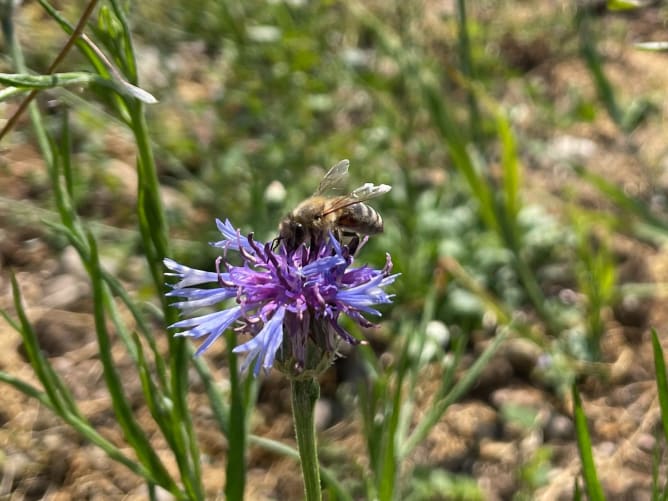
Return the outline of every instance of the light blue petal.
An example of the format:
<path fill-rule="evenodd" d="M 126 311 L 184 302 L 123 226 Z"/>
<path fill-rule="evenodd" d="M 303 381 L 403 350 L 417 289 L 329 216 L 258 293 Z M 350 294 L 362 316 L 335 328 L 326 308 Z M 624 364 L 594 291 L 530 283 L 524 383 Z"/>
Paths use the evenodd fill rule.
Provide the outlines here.
<path fill-rule="evenodd" d="M 241 371 L 245 372 L 251 363 L 255 361 L 253 373 L 257 377 L 261 367 L 268 369 L 272 367 L 275 357 L 276 352 L 281 345 L 283 338 L 283 322 L 286 308 L 282 307 L 276 310 L 271 318 L 257 335 L 247 342 L 234 348 L 233 353 L 247 353 L 246 358 L 242 364 Z"/>
<path fill-rule="evenodd" d="M 217 330 L 211 332 L 211 333 L 200 347 L 196 350 L 195 356 L 198 356 L 208 349 L 210 345 L 218 339 L 222 334 L 228 328 L 239 318 L 240 314 L 240 306 L 226 311 L 227 311 L 229 315 L 225 322 L 221 323 L 216 329 Z"/>
<path fill-rule="evenodd" d="M 172 259 L 165 258 L 162 263 L 169 269 L 177 273 L 165 273 L 166 276 L 175 276 L 180 278 L 183 280 L 171 286 L 175 289 L 182 288 L 198 284 L 216 282 L 218 281 L 218 274 L 213 272 L 208 272 L 191 268 L 180 264 Z"/>
<path fill-rule="evenodd" d="M 190 299 L 183 301 L 172 303 L 171 306 L 181 309 L 184 312 L 208 306 L 212 306 L 232 297 L 236 295 L 236 291 L 228 289 L 212 289 L 210 294 L 203 294 L 200 299 Z"/>
<path fill-rule="evenodd" d="M 175 335 L 193 337 L 197 338 L 218 330 L 222 326 L 224 330 L 230 326 L 240 315 L 240 306 L 239 306 L 217 312 L 179 321 L 171 325 L 170 328 L 174 328 L 195 327 L 192 329 L 178 333 Z"/>
<path fill-rule="evenodd" d="M 371 305 L 389 303 L 391 302 L 391 297 L 380 287 L 393 282 L 396 276 L 386 277 L 379 275 L 367 282 L 357 286 L 346 289 L 339 290 L 336 295 L 336 300 L 339 301 L 349 307 L 375 315 L 381 315 L 378 311 L 370 307 Z"/>
<path fill-rule="evenodd" d="M 346 263 L 345 259 L 338 255 L 334 255 L 318 259 L 302 268 L 302 275 L 307 276 L 314 275 L 326 272 L 337 266 L 340 266 Z"/>
<path fill-rule="evenodd" d="M 255 255 L 255 251 L 249 243 L 246 237 L 241 235 L 238 229 L 234 228 L 228 218 L 223 222 L 216 218 L 216 224 L 218 229 L 224 237 L 223 240 L 211 243 L 212 246 L 222 248 L 237 250 L 243 248 L 251 254 Z M 261 248 L 264 244 L 257 242 Z"/>

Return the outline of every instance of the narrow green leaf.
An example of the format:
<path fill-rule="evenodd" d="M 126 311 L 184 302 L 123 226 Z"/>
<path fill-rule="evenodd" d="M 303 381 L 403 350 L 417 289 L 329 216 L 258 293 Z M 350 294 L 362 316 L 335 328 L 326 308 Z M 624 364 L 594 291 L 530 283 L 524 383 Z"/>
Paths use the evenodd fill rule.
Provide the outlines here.
<path fill-rule="evenodd" d="M 56 373 L 40 349 L 38 339 L 23 307 L 19 285 L 13 273 L 10 276 L 15 310 L 19 319 L 20 327 L 19 332 L 22 338 L 27 357 L 57 414 L 62 415 L 68 412 L 79 415 L 74 399 L 67 387 Z"/>
<path fill-rule="evenodd" d="M 593 458 L 591 442 L 587 426 L 587 419 L 582 406 L 582 402 L 579 393 L 575 384 L 572 387 L 572 394 L 574 409 L 574 418 L 575 422 L 577 443 L 582 465 L 582 473 L 587 494 L 590 501 L 604 501 L 605 497 L 597 475 L 595 464 Z"/>
<path fill-rule="evenodd" d="M 652 341 L 657 388 L 661 413 L 662 424 L 665 442 L 668 443 L 668 384 L 666 374 L 666 368 L 664 354 L 656 330 L 652 328 Z"/>
<path fill-rule="evenodd" d="M 397 485 L 398 476 L 397 472 L 398 468 L 397 445 L 397 431 L 401 414 L 401 409 L 403 393 L 403 378 L 397 378 L 390 394 L 386 396 L 391 397 L 390 402 L 382 402 L 386 408 L 381 430 L 382 435 L 381 439 L 382 447 L 380 456 L 381 462 L 379 473 L 376 479 L 378 486 L 378 498 L 381 500 L 391 500 L 396 498 L 395 492 Z"/>
<path fill-rule="evenodd" d="M 614 88 L 605 73 L 602 59 L 598 50 L 593 30 L 590 25 L 591 19 L 584 6 L 578 6 L 575 10 L 575 16 L 574 20 L 576 29 L 579 36 L 580 48 L 580 54 L 585 62 L 594 82 L 599 98 L 605 107 L 609 115 L 618 127 L 623 130 L 624 115 L 618 105 Z"/>
<path fill-rule="evenodd" d="M 30 89 L 26 88 L 9 87 L 4 89 L 0 90 L 0 102 L 6 101 L 18 95 L 24 94 L 30 91 Z"/>
<path fill-rule="evenodd" d="M 580 488 L 579 481 L 578 477 L 576 476 L 573 481 L 573 501 L 581 501 L 582 497 L 582 493 Z"/>
<path fill-rule="evenodd" d="M 137 72 L 135 52 L 133 46 L 132 36 L 129 24 L 125 13 L 118 0 L 111 0 L 110 2 L 115 15 L 122 28 L 122 53 L 118 54 L 119 59 L 123 61 L 125 73 L 128 77 L 131 83 L 136 84 L 138 75 Z"/>
<path fill-rule="evenodd" d="M 70 85 L 89 85 L 90 83 L 103 80 L 100 76 L 92 73 L 84 72 L 70 72 L 68 73 L 56 73 L 48 75 L 12 74 L 4 73 L 0 73 L 0 84 L 7 86 L 35 89 L 45 89 Z"/>
<path fill-rule="evenodd" d="M 154 104 L 158 100 L 148 92 L 119 78 L 106 78 L 93 73 L 83 72 L 69 72 L 67 73 L 57 73 L 46 75 L 16 74 L 0 73 L 0 84 L 11 87 L 42 90 L 45 89 L 63 87 L 75 85 L 88 86 L 95 84 L 112 89 L 122 95 L 135 98 L 148 104 Z"/>
<path fill-rule="evenodd" d="M 457 20 L 457 30 L 459 62 L 462 75 L 469 80 L 475 80 L 475 75 L 466 9 L 466 0 L 457 0 L 456 4 Z M 474 142 L 481 140 L 483 136 L 480 129 L 481 123 L 480 112 L 475 92 L 470 88 L 466 88 L 469 111 L 470 132 Z"/>
<path fill-rule="evenodd" d="M 220 391 L 214 381 L 211 373 L 208 367 L 202 358 L 198 357 L 193 357 L 193 363 L 199 375 L 209 400 L 210 405 L 219 428 L 221 432 L 225 437 L 229 437 L 229 415 L 230 411 L 226 402 L 224 401 Z"/>
<path fill-rule="evenodd" d="M 512 226 L 515 233 L 520 234 L 517 225 L 517 218 L 520 208 L 520 201 L 519 192 L 521 184 L 521 171 L 515 139 L 509 122 L 503 113 L 501 112 L 497 114 L 497 130 L 501 143 L 501 163 L 503 175 L 504 200 L 508 221 Z"/>

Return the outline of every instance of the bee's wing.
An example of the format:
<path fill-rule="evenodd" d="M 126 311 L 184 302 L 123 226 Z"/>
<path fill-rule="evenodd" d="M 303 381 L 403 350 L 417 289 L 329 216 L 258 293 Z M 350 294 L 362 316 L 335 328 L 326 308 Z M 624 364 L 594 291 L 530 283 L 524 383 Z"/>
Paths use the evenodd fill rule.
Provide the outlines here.
<path fill-rule="evenodd" d="M 337 211 L 343 208 L 370 200 L 391 191 L 391 186 L 386 184 L 376 185 L 372 183 L 366 183 L 345 196 L 337 197 L 332 205 L 324 212 L 319 216 L 323 216 Z"/>
<path fill-rule="evenodd" d="M 350 163 L 348 159 L 344 159 L 335 164 L 325 175 L 319 185 L 315 193 L 316 195 L 320 195 L 340 185 L 340 184 L 347 176 Z"/>
<path fill-rule="evenodd" d="M 376 185 L 372 183 L 366 183 L 359 187 L 350 193 L 349 197 L 361 202 L 375 198 L 390 191 L 392 186 L 386 184 Z"/>

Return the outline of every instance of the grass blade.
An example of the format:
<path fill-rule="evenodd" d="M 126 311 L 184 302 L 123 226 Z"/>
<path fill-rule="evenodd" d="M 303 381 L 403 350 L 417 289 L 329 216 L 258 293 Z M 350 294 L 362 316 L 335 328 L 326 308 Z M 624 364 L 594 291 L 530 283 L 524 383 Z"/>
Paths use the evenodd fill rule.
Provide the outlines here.
<path fill-rule="evenodd" d="M 576 435 L 582 466 L 582 473 L 585 484 L 587 495 L 590 501 L 604 501 L 605 497 L 600 482 L 599 482 L 595 465 L 593 458 L 591 441 L 587 426 L 587 419 L 582 404 L 580 396 L 575 384 L 572 387 L 572 394 L 574 409 L 574 416 L 576 431 Z"/>
<path fill-rule="evenodd" d="M 666 374 L 666 368 L 664 354 L 656 330 L 652 328 L 652 343 L 653 351 L 658 395 L 661 412 L 661 418 L 665 442 L 668 443 L 668 384 Z"/>

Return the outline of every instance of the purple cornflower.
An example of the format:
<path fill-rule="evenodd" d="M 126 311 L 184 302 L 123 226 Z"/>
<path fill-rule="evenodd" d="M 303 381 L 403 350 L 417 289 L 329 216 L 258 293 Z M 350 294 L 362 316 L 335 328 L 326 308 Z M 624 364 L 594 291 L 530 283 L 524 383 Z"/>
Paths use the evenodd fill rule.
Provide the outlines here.
<path fill-rule="evenodd" d="M 374 326 L 363 314 L 381 315 L 373 306 L 391 302 L 392 295 L 386 293 L 383 288 L 392 283 L 398 275 L 390 275 L 392 265 L 389 253 L 382 271 L 365 266 L 351 269 L 353 258 L 346 247 L 331 236 L 324 243 L 310 247 L 302 245 L 290 253 L 282 243 L 275 250 L 270 243 L 263 244 L 254 240 L 252 234 L 245 237 L 227 221 L 216 220 L 223 239 L 210 245 L 223 249 L 223 255 L 216 260 L 216 272 L 201 271 L 180 264 L 168 258 L 163 263 L 174 273 L 165 273 L 180 279 L 166 295 L 183 299 L 171 305 L 190 315 L 203 307 L 211 307 L 234 297 L 235 304 L 220 310 L 175 322 L 170 328 L 183 329 L 177 335 L 206 339 L 195 354 L 200 355 L 228 328 L 253 336 L 250 340 L 234 348 L 234 353 L 248 353 L 241 368 L 243 372 L 254 362 L 253 372 L 256 377 L 263 366 L 267 371 L 278 361 L 283 370 L 299 375 L 305 370 L 323 370 L 335 358 L 339 339 L 355 345 L 360 342 L 337 323 L 342 312 L 363 327 Z M 233 265 L 226 259 L 229 250 L 238 251 L 242 265 Z M 214 284 L 206 288 L 199 288 L 204 284 Z"/>

